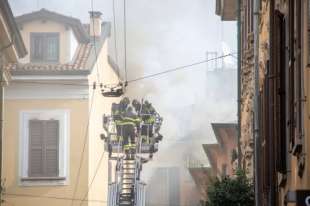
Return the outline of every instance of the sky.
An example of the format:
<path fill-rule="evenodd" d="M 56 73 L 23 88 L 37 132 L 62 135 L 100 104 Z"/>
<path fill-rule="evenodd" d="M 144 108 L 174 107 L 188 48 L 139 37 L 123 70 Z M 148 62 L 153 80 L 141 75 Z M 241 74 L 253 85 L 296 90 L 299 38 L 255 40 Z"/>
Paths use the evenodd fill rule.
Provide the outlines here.
<path fill-rule="evenodd" d="M 144 178 L 148 181 L 153 175 L 154 167 L 166 167 L 177 166 L 186 172 L 185 161 L 189 156 L 200 161 L 204 164 L 209 164 L 203 152 L 201 143 L 215 143 L 215 138 L 210 126 L 210 122 L 236 122 L 237 116 L 237 92 L 236 85 L 237 81 L 236 70 L 236 60 L 230 56 L 224 60 L 226 67 L 222 70 L 212 68 L 212 63 L 195 66 L 189 69 L 129 84 L 127 95 L 133 98 L 142 98 L 150 100 L 159 113 L 163 116 L 164 120 L 162 131 L 164 139 L 160 144 L 159 152 L 155 155 L 154 160 L 146 165 L 144 171 Z M 128 80 L 142 76 L 205 60 L 207 52 L 216 52 L 220 55 L 236 51 L 236 22 L 222 22 L 219 17 L 215 15 L 215 0 L 126 0 L 127 66 Z M 44 8 L 81 19 L 82 23 L 89 23 L 89 12 L 91 8 L 91 0 L 9 0 L 14 14 L 18 15 Z M 124 41 L 123 0 L 115 0 L 115 9 L 116 27 L 112 29 L 111 38 L 109 42 L 109 53 L 117 62 L 124 72 Z M 113 0 L 93 0 L 94 10 L 103 12 L 103 21 L 110 21 L 113 25 Z M 116 51 L 113 39 L 116 36 Z"/>

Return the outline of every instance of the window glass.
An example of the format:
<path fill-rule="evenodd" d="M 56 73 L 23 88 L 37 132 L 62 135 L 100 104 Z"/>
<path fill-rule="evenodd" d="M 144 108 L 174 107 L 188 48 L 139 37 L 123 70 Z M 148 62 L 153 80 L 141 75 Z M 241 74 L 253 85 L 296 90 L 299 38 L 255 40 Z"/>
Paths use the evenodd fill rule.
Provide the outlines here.
<path fill-rule="evenodd" d="M 58 62 L 59 58 L 59 34 L 57 33 L 31 33 L 30 37 L 31 39 L 31 49 L 30 47 L 31 61 L 34 62 Z"/>

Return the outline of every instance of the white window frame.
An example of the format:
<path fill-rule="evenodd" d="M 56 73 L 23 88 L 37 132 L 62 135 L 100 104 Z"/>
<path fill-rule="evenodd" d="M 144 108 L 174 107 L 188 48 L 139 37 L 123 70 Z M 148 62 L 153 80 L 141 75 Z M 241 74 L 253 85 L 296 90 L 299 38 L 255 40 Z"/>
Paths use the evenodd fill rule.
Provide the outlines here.
<path fill-rule="evenodd" d="M 69 139 L 70 135 L 70 114 L 69 110 L 59 109 L 48 109 L 44 110 L 29 110 L 20 112 L 20 120 L 19 155 L 19 184 L 22 186 L 29 186 L 56 185 L 68 185 L 69 179 L 69 167 L 70 163 L 69 159 L 70 149 Z M 63 179 L 40 179 L 34 180 L 28 177 L 29 143 L 29 119 L 48 120 L 53 119 L 59 121 L 59 177 Z"/>

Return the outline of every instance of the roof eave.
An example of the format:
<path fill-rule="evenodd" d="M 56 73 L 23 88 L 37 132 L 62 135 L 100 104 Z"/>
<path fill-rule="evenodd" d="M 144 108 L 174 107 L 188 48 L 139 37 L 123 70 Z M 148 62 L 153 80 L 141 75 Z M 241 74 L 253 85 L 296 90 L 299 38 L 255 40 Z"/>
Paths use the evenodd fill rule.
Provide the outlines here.
<path fill-rule="evenodd" d="M 41 9 L 41 10 L 19 16 L 16 17 L 16 21 L 19 26 L 22 26 L 24 23 L 36 20 L 44 19 L 53 21 L 61 23 L 67 25 L 71 27 L 76 37 L 80 43 L 88 43 L 90 40 L 88 33 L 85 30 L 80 20 L 72 17 L 70 17 L 53 12 L 49 11 L 45 9 Z"/>
<path fill-rule="evenodd" d="M 9 4 L 7 0 L 3 0 L 1 4 L 0 5 L 0 9 L 2 14 L 6 21 L 7 21 L 8 25 L 7 25 L 9 29 L 11 34 L 14 34 L 14 36 L 9 37 L 13 40 L 10 40 L 13 42 L 14 46 L 15 47 L 19 58 L 20 58 L 24 57 L 27 53 L 27 51 L 23 41 L 17 25 L 14 18 L 12 11 Z"/>
<path fill-rule="evenodd" d="M 34 75 L 32 76 L 39 75 L 56 75 L 54 76 L 61 75 L 86 75 L 86 76 L 90 74 L 90 70 L 83 70 L 69 71 L 71 70 L 63 71 L 14 71 L 14 70 L 9 73 L 14 76 L 29 75 Z"/>

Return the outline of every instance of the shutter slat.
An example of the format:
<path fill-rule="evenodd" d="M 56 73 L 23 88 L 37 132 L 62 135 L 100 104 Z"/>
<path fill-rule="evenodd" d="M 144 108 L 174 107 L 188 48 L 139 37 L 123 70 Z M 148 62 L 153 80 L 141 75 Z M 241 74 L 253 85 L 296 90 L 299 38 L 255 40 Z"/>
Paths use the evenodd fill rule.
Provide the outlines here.
<path fill-rule="evenodd" d="M 43 174 L 43 144 L 42 140 L 43 134 L 43 123 L 42 121 L 34 120 L 30 120 L 29 123 L 29 166 L 28 173 L 29 177 L 35 177 L 42 176 Z"/>
<path fill-rule="evenodd" d="M 30 120 L 29 123 L 29 166 L 28 172 L 29 170 L 29 177 L 57 177 L 59 174 L 59 120 Z"/>
<path fill-rule="evenodd" d="M 58 156 L 59 152 L 59 122 L 56 120 L 48 120 L 47 122 L 46 120 L 45 140 L 45 147 L 46 153 L 45 155 L 46 159 L 46 163 L 45 161 L 46 166 L 45 170 L 47 176 L 58 176 L 59 158 Z"/>

